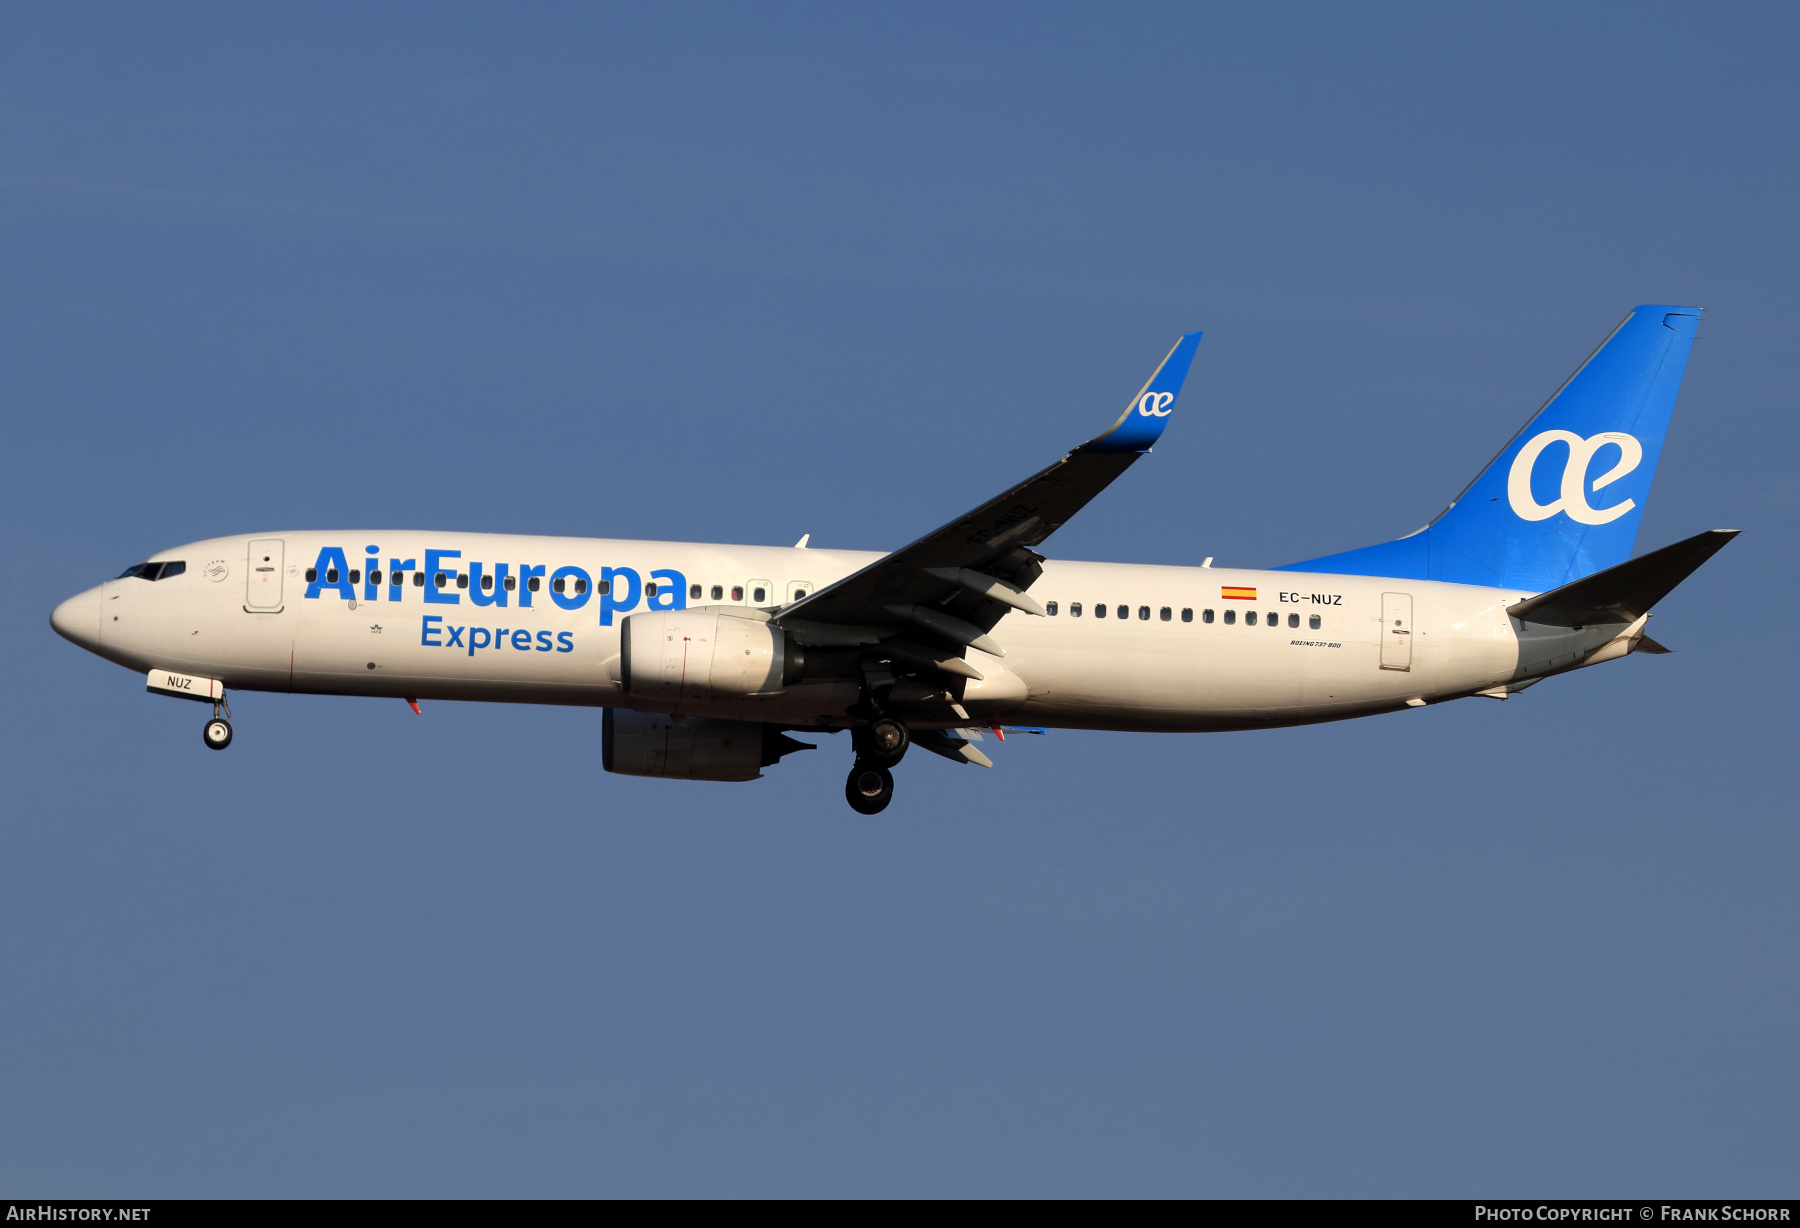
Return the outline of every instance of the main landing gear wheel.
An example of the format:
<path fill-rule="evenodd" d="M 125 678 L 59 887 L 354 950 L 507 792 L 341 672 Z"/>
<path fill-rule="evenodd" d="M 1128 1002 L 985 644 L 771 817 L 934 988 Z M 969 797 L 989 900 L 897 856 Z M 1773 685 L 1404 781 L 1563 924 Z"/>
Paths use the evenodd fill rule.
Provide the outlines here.
<path fill-rule="evenodd" d="M 203 738 L 207 747 L 216 750 L 222 750 L 229 746 L 232 740 L 233 732 L 230 723 L 221 717 L 215 717 L 207 722 L 203 730 Z"/>
<path fill-rule="evenodd" d="M 905 754 L 910 742 L 908 731 L 903 723 L 888 717 L 880 717 L 859 731 L 857 750 L 860 758 L 872 764 L 887 767 L 896 766 Z"/>
<path fill-rule="evenodd" d="M 859 759 L 852 767 L 846 785 L 846 798 L 853 809 L 864 815 L 874 815 L 885 809 L 892 799 L 894 790 L 893 778 L 887 768 Z"/>

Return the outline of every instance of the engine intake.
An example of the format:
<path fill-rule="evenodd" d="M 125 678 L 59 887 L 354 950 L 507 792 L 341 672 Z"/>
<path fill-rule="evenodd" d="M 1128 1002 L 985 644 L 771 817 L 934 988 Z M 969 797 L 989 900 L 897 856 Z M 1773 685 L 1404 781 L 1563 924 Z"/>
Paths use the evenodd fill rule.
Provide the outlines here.
<path fill-rule="evenodd" d="M 778 693 L 799 678 L 804 662 L 803 652 L 781 628 L 771 623 L 702 609 L 640 613 L 624 619 L 621 632 L 621 683 L 628 695 L 655 705 L 659 711 L 675 711 L 716 700 Z"/>
<path fill-rule="evenodd" d="M 603 715 L 602 767 L 610 773 L 689 780 L 744 781 L 760 778 L 760 768 L 776 764 L 784 754 L 815 747 L 788 737 L 774 725 L 693 717 L 686 718 L 610 708 Z"/>

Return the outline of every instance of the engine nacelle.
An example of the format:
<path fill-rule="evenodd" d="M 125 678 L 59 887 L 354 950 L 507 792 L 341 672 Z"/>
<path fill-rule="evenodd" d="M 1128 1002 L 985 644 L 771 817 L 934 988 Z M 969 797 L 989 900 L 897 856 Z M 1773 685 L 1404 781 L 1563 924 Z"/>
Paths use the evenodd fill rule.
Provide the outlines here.
<path fill-rule="evenodd" d="M 686 718 L 610 708 L 603 715 L 602 765 L 607 772 L 664 778 L 721 781 L 745 781 L 761 777 L 760 768 L 774 764 L 786 753 L 813 747 L 785 736 L 774 725 L 693 717 Z"/>
<path fill-rule="evenodd" d="M 800 677 L 804 654 L 774 623 L 701 609 L 641 613 L 626 618 L 621 626 L 620 681 L 627 694 L 661 711 L 673 711 L 718 700 L 777 693 Z"/>

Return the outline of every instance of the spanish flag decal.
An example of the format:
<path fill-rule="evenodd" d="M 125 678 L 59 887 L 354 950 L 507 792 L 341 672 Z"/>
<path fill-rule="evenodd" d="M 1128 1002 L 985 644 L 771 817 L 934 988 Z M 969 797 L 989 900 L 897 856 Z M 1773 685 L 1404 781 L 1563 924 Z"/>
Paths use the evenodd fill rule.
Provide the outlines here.
<path fill-rule="evenodd" d="M 1221 590 L 1221 600 L 1246 600 L 1253 601 L 1257 599 L 1257 589 L 1253 587 L 1223 586 Z"/>

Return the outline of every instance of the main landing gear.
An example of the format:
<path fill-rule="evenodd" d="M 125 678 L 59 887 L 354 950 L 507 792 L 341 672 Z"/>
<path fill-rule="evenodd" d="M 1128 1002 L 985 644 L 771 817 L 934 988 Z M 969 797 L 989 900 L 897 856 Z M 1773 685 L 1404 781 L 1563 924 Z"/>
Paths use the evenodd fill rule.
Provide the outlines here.
<path fill-rule="evenodd" d="M 865 726 L 857 728 L 853 734 L 856 758 L 846 783 L 846 798 L 852 808 L 860 814 L 873 815 L 885 809 L 893 798 L 894 784 L 891 769 L 903 758 L 911 742 L 905 724 L 890 717 L 880 716 Z"/>
<path fill-rule="evenodd" d="M 230 709 L 222 700 L 214 704 L 214 716 L 203 726 L 203 739 L 207 747 L 214 750 L 223 750 L 231 744 L 233 733 L 232 727 L 227 718 Z"/>
<path fill-rule="evenodd" d="M 893 798 L 894 786 L 892 774 L 887 768 L 859 758 L 852 767 L 846 785 L 846 798 L 852 809 L 863 815 L 874 815 L 885 809 Z"/>
<path fill-rule="evenodd" d="M 855 748 L 859 758 L 884 767 L 897 765 L 908 749 L 910 738 L 905 725 L 893 718 L 884 716 L 857 730 L 855 734 Z"/>

